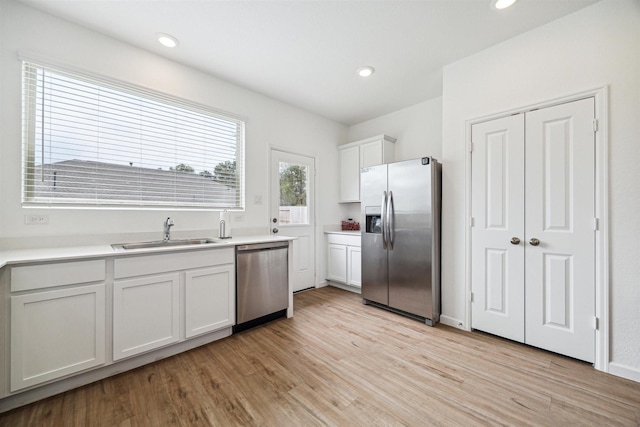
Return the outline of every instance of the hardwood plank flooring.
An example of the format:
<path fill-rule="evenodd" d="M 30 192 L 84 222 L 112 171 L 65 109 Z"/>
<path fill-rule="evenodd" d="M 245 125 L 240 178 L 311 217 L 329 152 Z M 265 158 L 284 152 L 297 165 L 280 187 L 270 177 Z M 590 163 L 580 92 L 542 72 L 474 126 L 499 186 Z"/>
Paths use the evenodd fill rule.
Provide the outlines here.
<path fill-rule="evenodd" d="M 44 400 L 0 415 L 0 426 L 364 426 L 496 425 L 549 426 L 571 425 L 600 426 L 640 426 L 640 384 L 597 371 L 588 364 L 477 332 L 469 333 L 442 325 L 432 328 L 421 323 L 378 308 L 363 305 L 358 295 L 329 287 L 298 293 L 294 298 L 295 316 L 291 319 L 281 319 L 173 357 Z"/>

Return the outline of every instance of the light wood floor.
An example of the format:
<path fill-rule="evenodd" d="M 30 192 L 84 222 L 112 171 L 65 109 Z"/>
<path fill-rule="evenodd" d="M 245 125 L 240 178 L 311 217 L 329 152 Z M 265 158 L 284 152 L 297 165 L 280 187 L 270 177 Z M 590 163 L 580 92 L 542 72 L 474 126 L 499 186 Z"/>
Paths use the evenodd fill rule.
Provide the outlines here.
<path fill-rule="evenodd" d="M 596 371 L 590 365 L 480 333 L 469 333 L 441 325 L 431 328 L 421 323 L 374 307 L 363 306 L 358 295 L 333 288 L 323 288 L 297 294 L 294 299 L 295 314 L 293 319 L 282 319 L 170 358 L 0 415 L 0 426 L 208 426 L 258 425 L 263 426 L 400 426 L 461 425 L 636 426 L 640 425 L 640 384 Z"/>

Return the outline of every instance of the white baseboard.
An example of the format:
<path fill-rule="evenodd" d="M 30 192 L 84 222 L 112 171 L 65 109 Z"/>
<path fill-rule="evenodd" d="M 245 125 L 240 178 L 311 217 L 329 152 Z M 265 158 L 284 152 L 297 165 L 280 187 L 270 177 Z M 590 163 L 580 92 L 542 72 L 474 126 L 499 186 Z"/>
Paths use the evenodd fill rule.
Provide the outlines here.
<path fill-rule="evenodd" d="M 638 382 L 640 382 L 640 369 L 620 364 L 614 362 L 610 362 L 608 368 L 608 372 L 611 374 L 631 380 Z"/>
<path fill-rule="evenodd" d="M 440 323 L 463 330 L 468 331 L 471 329 L 467 328 L 461 320 L 449 316 L 443 315 L 441 313 L 440 319 Z"/>
<path fill-rule="evenodd" d="M 329 281 L 325 283 L 330 286 L 336 287 L 341 289 L 349 291 L 354 293 L 361 294 L 361 288 L 347 285 L 335 282 Z"/>

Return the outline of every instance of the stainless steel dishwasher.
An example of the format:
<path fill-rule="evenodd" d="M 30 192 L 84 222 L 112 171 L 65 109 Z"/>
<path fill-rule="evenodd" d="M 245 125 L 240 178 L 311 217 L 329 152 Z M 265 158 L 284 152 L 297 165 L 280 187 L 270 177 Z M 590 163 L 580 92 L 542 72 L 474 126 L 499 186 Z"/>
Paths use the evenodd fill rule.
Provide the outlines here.
<path fill-rule="evenodd" d="M 270 242 L 259 244 L 241 245 L 236 247 L 236 324 L 233 329 L 238 332 L 285 315 L 288 307 L 288 242 Z"/>

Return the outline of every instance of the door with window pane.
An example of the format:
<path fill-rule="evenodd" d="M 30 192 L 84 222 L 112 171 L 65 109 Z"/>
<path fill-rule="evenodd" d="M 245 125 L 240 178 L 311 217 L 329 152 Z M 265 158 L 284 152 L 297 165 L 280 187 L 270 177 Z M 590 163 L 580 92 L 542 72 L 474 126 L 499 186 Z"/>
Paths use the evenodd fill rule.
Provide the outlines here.
<path fill-rule="evenodd" d="M 314 158 L 273 149 L 271 153 L 271 178 L 270 229 L 272 234 L 284 235 L 298 238 L 293 241 L 293 291 L 310 288 L 315 286 L 314 185 L 315 169 L 315 162 Z"/>

